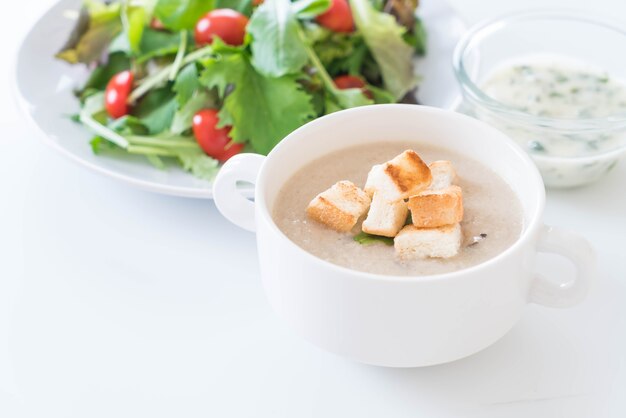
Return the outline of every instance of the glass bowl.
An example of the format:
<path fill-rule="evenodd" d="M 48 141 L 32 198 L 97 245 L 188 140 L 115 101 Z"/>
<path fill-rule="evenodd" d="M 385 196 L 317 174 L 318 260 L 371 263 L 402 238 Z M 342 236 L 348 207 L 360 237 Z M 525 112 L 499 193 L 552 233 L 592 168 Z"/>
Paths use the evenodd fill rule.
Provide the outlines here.
<path fill-rule="evenodd" d="M 581 62 L 602 70 L 626 86 L 626 66 L 623 61 L 626 48 L 626 25 L 577 12 L 561 11 L 533 11 L 509 15 L 477 25 L 462 38 L 456 48 L 453 60 L 454 69 L 463 94 L 463 101 L 458 110 L 485 121 L 508 134 L 533 157 L 543 176 L 546 185 L 552 187 L 573 187 L 597 181 L 613 168 L 626 152 L 626 105 L 616 113 L 594 117 L 558 118 L 535 115 L 503 103 L 489 96 L 481 87 L 485 81 L 496 70 L 512 63 L 519 64 L 539 56 L 565 62 Z"/>

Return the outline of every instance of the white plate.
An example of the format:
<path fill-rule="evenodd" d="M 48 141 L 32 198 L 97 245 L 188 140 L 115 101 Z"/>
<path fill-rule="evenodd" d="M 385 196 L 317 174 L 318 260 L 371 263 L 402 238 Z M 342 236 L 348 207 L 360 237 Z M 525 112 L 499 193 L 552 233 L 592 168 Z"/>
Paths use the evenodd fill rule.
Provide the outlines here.
<path fill-rule="evenodd" d="M 141 156 L 124 158 L 93 155 L 89 144 L 91 134 L 87 129 L 71 121 L 68 116 L 78 111 L 78 104 L 72 92 L 85 81 L 88 73 L 83 66 L 71 66 L 54 58 L 55 54 L 64 43 L 75 23 L 66 12 L 78 10 L 81 0 L 60 0 L 37 21 L 26 36 L 18 52 L 15 71 L 17 97 L 22 108 L 52 146 L 70 158 L 93 170 L 147 191 L 179 196 L 199 198 L 212 198 L 211 183 L 198 179 L 175 166 L 162 170 L 154 168 Z M 423 77 L 423 83 L 419 89 L 418 98 L 421 103 L 439 107 L 450 108 L 458 95 L 458 91 L 451 67 L 452 50 L 466 26 L 444 0 L 424 0 L 419 13 L 424 20 L 429 36 L 427 56 L 418 60 L 418 71 Z M 244 194 L 251 197 L 254 191 L 248 186 L 241 189 Z"/>

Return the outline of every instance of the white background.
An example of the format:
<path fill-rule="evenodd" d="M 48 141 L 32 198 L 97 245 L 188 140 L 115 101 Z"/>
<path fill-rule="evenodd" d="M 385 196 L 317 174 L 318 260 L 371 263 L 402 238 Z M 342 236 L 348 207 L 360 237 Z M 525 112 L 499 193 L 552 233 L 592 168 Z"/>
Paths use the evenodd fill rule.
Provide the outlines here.
<path fill-rule="evenodd" d="M 261 290 L 253 234 L 241 231 L 220 218 L 212 202 L 160 196 L 138 191 L 83 169 L 48 149 L 21 117 L 11 96 L 11 58 L 24 31 L 53 0 L 25 0 L 3 3 L 0 102 L 0 417 L 294 417 L 601 417 L 626 417 L 626 188 L 626 164 L 622 164 L 600 184 L 576 190 L 548 193 L 546 222 L 573 229 L 588 237 L 598 250 L 600 269 L 597 284 L 588 300 L 574 309 L 558 310 L 529 306 L 521 322 L 498 343 L 473 357 L 447 365 L 422 369 L 392 370 L 361 365 L 318 350 L 291 333 L 271 313 Z M 469 23 L 524 7 L 559 5 L 585 7 L 622 17 L 626 16 L 626 3 L 622 0 L 573 1 L 569 0 L 456 0 L 451 2 Z"/>

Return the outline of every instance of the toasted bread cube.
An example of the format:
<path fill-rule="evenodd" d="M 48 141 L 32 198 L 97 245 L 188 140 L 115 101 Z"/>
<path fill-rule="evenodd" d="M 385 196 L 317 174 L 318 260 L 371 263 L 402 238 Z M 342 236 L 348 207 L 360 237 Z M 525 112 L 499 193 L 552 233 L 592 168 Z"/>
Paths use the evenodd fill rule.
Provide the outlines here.
<path fill-rule="evenodd" d="M 373 198 L 368 214 L 362 225 L 362 230 L 367 233 L 375 235 L 390 237 L 395 237 L 405 224 L 408 213 L 408 207 L 404 200 L 393 202 L 386 201 L 382 196 L 376 193 Z"/>
<path fill-rule="evenodd" d="M 437 190 L 444 189 L 452 185 L 456 182 L 456 173 L 451 162 L 444 160 L 435 161 L 428 165 L 431 172 L 432 177 L 432 181 L 430 185 L 429 189 L 433 190 Z"/>
<path fill-rule="evenodd" d="M 448 225 L 436 228 L 419 228 L 412 225 L 405 226 L 394 239 L 394 246 L 397 256 L 403 260 L 407 260 L 429 258 L 449 258 L 458 254 L 462 240 L 462 233 L 460 225 L 457 223 L 452 225 Z"/>
<path fill-rule="evenodd" d="M 374 166 L 369 172 L 365 187 L 365 191 L 372 197 L 376 192 L 387 201 L 393 202 L 405 199 L 424 190 L 430 185 L 432 178 L 430 170 L 415 151 L 411 150 L 407 150 L 386 163 Z"/>
<path fill-rule="evenodd" d="M 447 188 L 439 190 L 427 190 L 409 198 L 408 207 L 411 212 L 412 222 L 414 226 L 422 228 L 430 228 L 453 224 L 460 222 L 463 217 L 463 199 L 461 187 L 456 186 L 451 186 Z"/>
<path fill-rule="evenodd" d="M 340 232 L 347 232 L 351 230 L 362 215 L 366 213 L 370 204 L 370 198 L 366 193 L 351 182 L 347 181 L 340 181 L 327 190 L 316 196 L 309 204 L 307 208 L 307 215 L 312 219 Z"/>

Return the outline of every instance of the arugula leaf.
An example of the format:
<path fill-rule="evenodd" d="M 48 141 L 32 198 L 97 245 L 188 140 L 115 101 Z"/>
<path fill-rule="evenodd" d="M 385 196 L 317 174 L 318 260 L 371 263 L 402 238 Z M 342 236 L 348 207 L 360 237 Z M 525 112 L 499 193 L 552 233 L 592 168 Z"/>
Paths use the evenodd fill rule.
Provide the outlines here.
<path fill-rule="evenodd" d="M 137 62 L 142 63 L 152 58 L 176 54 L 179 48 L 181 37 L 181 33 L 174 33 L 146 28 L 143 35 L 137 56 Z"/>
<path fill-rule="evenodd" d="M 292 3 L 292 8 L 297 17 L 301 19 L 310 19 L 315 17 L 325 12 L 330 8 L 331 4 L 331 0 L 298 0 Z"/>
<path fill-rule="evenodd" d="M 221 126 L 232 123 L 231 138 L 236 142 L 249 141 L 256 152 L 266 154 L 281 140 L 288 134 L 316 116 L 309 94 L 303 91 L 297 80 L 298 75 L 287 75 L 275 78 L 265 77 L 257 72 L 250 62 L 250 57 L 246 53 L 240 52 L 219 56 L 205 61 L 206 68 L 201 75 L 200 82 L 208 88 L 217 88 L 219 95 L 223 97 L 227 86 L 232 85 L 234 90 L 225 96 L 223 106 L 219 114 Z"/>
<path fill-rule="evenodd" d="M 170 127 L 176 110 L 176 105 L 175 96 L 168 86 L 156 89 L 151 91 L 141 100 L 133 113 L 137 116 L 146 127 L 151 134 L 157 134 L 164 131 Z"/>
<path fill-rule="evenodd" d="M 122 24 L 120 18 L 120 3 L 106 4 L 90 0 L 85 0 L 83 7 L 81 10 L 78 21 L 67 42 L 55 56 L 72 64 L 81 63 L 91 63 L 98 60 L 112 40 L 122 31 Z"/>
<path fill-rule="evenodd" d="M 360 244 L 365 246 L 370 245 L 377 243 L 382 243 L 391 247 L 394 243 L 394 239 L 387 237 L 368 234 L 364 232 L 360 232 L 360 233 L 354 236 L 353 239 Z"/>
<path fill-rule="evenodd" d="M 262 3 L 256 10 L 247 26 L 247 30 L 253 39 L 251 44 L 252 56 L 252 64 L 259 73 L 269 76 L 278 77 L 299 72 L 308 60 L 303 39 L 300 35 L 300 27 L 292 8 L 289 0 L 273 0 Z"/>
<path fill-rule="evenodd" d="M 155 9 L 155 15 L 163 24 L 167 28 L 177 31 L 185 29 L 193 29 L 200 18 L 210 10 L 214 8 L 214 0 L 158 0 Z"/>
<path fill-rule="evenodd" d="M 376 11 L 368 0 L 351 0 L 350 3 L 356 27 L 360 32 L 380 68 L 385 88 L 393 94 L 396 100 L 400 99 L 417 85 L 417 78 L 414 74 L 412 62 L 413 48 L 403 40 L 405 29 L 397 24 L 393 16 L 382 12 Z"/>
<path fill-rule="evenodd" d="M 176 100 L 180 108 L 189 100 L 200 85 L 197 67 L 195 63 L 191 63 L 183 68 L 178 74 L 175 81 L 172 89 L 176 94 Z"/>
<path fill-rule="evenodd" d="M 226 8 L 230 9 L 235 10 L 249 17 L 252 12 L 252 0 L 216 0 L 215 4 L 215 8 L 218 9 Z"/>
<path fill-rule="evenodd" d="M 130 68 L 130 62 L 127 56 L 122 53 L 118 52 L 113 54 L 109 55 L 107 62 L 95 68 L 87 81 L 79 93 L 83 97 L 84 93 L 91 89 L 103 91 L 110 80 L 115 74 Z"/>

